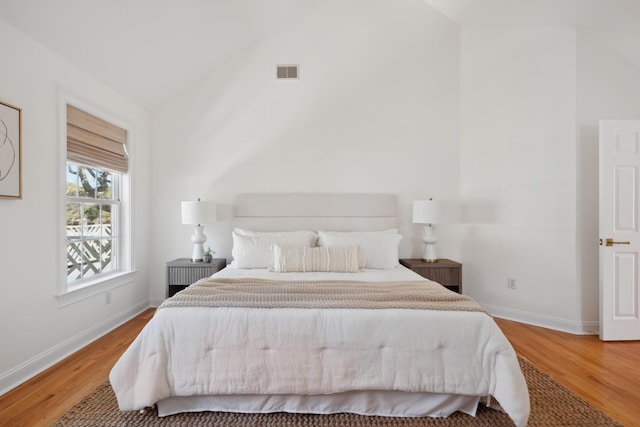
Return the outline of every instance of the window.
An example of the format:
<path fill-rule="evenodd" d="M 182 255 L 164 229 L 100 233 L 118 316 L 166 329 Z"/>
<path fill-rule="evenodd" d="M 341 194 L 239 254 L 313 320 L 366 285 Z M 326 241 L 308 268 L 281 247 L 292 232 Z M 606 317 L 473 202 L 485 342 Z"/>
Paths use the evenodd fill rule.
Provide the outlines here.
<path fill-rule="evenodd" d="M 67 155 L 65 196 L 66 200 L 66 260 L 67 292 L 102 282 L 122 272 L 126 272 L 130 264 L 127 259 L 128 244 L 123 237 L 126 233 L 127 223 L 123 208 L 123 196 L 129 193 L 124 190 L 128 178 L 127 131 L 123 129 L 67 103 L 66 150 Z"/>
<path fill-rule="evenodd" d="M 121 174 L 94 167 L 83 166 L 72 162 L 67 162 L 66 202 L 67 276 L 67 282 L 71 284 L 84 279 L 94 278 L 98 275 L 112 272 L 118 269 L 119 226 L 118 215 L 120 207 L 119 196 L 119 185 L 121 178 Z"/>

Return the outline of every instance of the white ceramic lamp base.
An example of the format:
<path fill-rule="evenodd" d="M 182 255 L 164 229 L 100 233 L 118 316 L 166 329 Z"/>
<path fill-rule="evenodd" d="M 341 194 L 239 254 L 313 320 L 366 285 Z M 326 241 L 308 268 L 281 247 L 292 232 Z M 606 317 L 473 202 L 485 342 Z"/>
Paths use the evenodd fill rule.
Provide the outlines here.
<path fill-rule="evenodd" d="M 437 237 L 435 233 L 435 227 L 430 224 L 424 227 L 423 238 L 424 247 L 423 250 L 423 260 L 427 262 L 437 262 L 438 258 L 437 259 L 436 249 Z"/>
<path fill-rule="evenodd" d="M 196 225 L 194 233 L 191 237 L 191 241 L 193 244 L 193 250 L 191 260 L 194 262 L 203 262 L 203 244 L 206 242 L 207 238 L 203 231 L 204 227 L 201 225 Z"/>

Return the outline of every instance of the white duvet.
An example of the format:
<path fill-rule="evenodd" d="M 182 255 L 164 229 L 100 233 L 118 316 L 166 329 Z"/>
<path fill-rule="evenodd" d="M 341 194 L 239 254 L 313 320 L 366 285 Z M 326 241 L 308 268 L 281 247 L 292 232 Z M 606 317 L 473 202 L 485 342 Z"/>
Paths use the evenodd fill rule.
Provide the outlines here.
<path fill-rule="evenodd" d="M 494 397 L 519 427 L 526 425 L 529 413 L 528 390 L 513 349 L 493 320 L 484 313 L 393 309 L 302 309 L 182 308 L 161 308 L 111 370 L 110 378 L 121 410 L 136 410 L 151 406 L 160 400 L 173 396 L 248 394 L 328 394 L 356 390 L 392 390 Z M 391 280 L 423 279 L 405 268 L 380 272 L 366 272 L 355 279 L 380 282 Z M 272 278 L 278 274 L 226 268 L 216 275 L 237 277 L 249 274 Z M 328 275 L 334 280 L 341 278 L 336 273 Z M 352 274 L 344 277 L 355 280 Z M 321 277 L 313 274 L 313 281 Z"/>

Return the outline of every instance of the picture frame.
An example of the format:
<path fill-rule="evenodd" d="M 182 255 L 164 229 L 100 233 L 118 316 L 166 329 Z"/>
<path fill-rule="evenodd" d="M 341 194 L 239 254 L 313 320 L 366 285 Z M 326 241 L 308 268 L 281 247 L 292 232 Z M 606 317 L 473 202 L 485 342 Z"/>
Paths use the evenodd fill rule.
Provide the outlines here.
<path fill-rule="evenodd" d="M 22 199 L 22 112 L 21 108 L 0 101 L 0 199 Z"/>

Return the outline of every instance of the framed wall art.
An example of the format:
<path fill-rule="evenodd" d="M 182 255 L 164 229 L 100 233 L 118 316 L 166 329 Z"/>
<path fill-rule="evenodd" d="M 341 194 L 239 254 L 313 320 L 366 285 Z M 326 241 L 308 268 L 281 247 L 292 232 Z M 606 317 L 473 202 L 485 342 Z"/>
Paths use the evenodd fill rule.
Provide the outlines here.
<path fill-rule="evenodd" d="M 22 176 L 21 115 L 21 109 L 6 103 L 0 101 L 0 198 L 17 199 L 22 199 Z"/>

